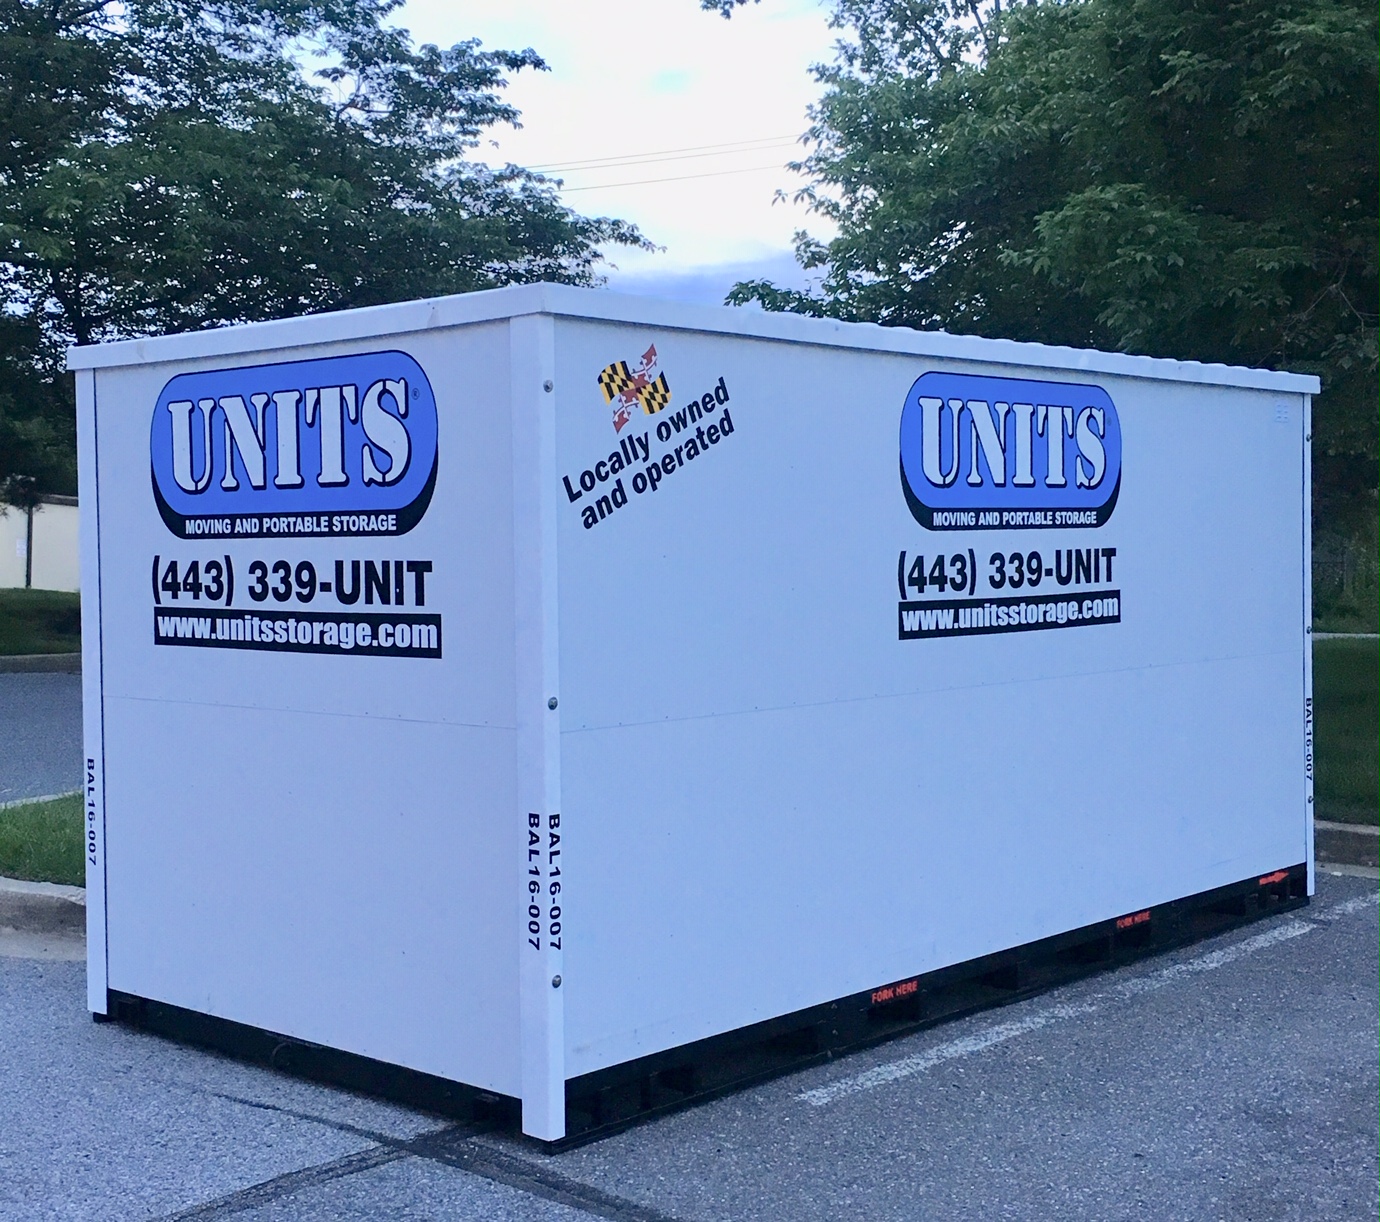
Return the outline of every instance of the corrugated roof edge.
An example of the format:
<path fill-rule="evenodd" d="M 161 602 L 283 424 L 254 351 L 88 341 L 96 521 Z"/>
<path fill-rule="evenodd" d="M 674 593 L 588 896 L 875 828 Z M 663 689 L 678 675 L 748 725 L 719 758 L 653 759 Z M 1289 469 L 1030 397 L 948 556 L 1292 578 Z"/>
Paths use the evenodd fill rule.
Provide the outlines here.
<path fill-rule="evenodd" d="M 1154 379 L 1315 394 L 1321 389 L 1316 376 L 985 338 L 724 307 L 698 306 L 623 295 L 604 290 L 543 283 L 507 287 L 452 296 L 156 337 L 69 348 L 69 370 L 106 368 L 241 355 L 368 338 L 406 334 L 432 328 L 490 321 L 531 314 L 545 314 L 845 348 Z"/>

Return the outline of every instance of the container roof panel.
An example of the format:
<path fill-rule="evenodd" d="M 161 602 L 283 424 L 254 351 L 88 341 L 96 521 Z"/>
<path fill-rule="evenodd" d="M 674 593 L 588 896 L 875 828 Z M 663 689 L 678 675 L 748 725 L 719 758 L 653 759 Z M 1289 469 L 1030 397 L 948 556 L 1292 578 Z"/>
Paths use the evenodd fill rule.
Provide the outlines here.
<path fill-rule="evenodd" d="M 68 352 L 68 369 L 97 369 L 244 355 L 362 339 L 397 336 L 426 330 L 538 314 L 838 348 L 1157 380 L 1317 394 L 1321 385 L 1315 376 L 978 337 L 739 308 L 693 305 L 557 284 L 514 286 L 418 301 L 71 348 Z"/>

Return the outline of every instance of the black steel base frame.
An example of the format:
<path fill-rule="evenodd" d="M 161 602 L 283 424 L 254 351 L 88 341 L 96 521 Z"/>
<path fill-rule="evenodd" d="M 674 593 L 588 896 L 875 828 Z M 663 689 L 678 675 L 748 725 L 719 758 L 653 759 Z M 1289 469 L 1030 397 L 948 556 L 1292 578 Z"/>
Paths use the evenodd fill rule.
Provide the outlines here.
<path fill-rule="evenodd" d="M 1244 923 L 1307 905 L 1306 865 L 1297 865 L 897 982 L 575 1078 L 566 1082 L 567 1137 L 559 1141 L 535 1143 L 548 1152 L 565 1150 L 619 1131 L 643 1120 L 736 1091 L 743 1087 L 973 1012 L 1015 1002 L 1070 981 L 1226 931 Z M 304 1078 L 395 1101 L 481 1126 L 519 1133 L 522 1109 L 518 1099 L 111 989 L 105 1018 Z"/>

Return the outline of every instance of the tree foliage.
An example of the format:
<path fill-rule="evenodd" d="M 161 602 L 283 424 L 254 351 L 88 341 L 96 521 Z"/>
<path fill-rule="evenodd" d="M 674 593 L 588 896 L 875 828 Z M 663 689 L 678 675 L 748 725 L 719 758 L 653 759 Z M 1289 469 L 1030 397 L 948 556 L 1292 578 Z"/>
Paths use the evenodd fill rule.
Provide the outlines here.
<path fill-rule="evenodd" d="M 20 473 L 62 492 L 73 484 L 70 399 L 59 365 L 62 345 L 269 318 L 543 279 L 590 284 L 604 244 L 641 244 L 637 231 L 621 222 L 581 217 L 562 206 L 548 183 L 514 166 L 497 172 L 466 158 L 490 126 L 517 123 L 517 112 L 499 96 L 508 72 L 545 67 L 534 51 L 483 51 L 477 42 L 419 47 L 386 20 L 402 0 L 0 0 L 0 376 L 0 480 Z"/>
<path fill-rule="evenodd" d="M 799 235 L 797 257 L 822 274 L 820 292 L 806 295 L 759 282 L 737 286 L 730 300 L 839 317 L 1193 359 L 1318 372 L 1324 379 L 1313 443 L 1319 485 L 1373 514 L 1376 465 L 1377 181 L 1377 21 L 1370 0 L 1041 0 L 1005 6 L 997 0 L 835 0 L 835 23 L 848 32 L 835 63 L 817 70 L 826 92 L 811 116 L 808 201 L 837 225 L 838 237 L 824 243 Z M 701 0 L 705 7 L 730 12 L 736 0 Z"/>

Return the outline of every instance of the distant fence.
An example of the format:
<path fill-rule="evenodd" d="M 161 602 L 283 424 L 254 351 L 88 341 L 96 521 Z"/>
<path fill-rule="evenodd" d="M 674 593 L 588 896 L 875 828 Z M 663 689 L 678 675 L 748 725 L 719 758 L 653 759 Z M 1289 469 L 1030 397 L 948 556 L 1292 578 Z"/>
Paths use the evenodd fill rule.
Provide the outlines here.
<path fill-rule="evenodd" d="M 1322 536 L 1315 539 L 1313 553 L 1313 593 L 1315 602 L 1350 604 L 1359 607 L 1374 606 L 1380 586 L 1380 564 L 1374 551 L 1353 539 Z"/>
<path fill-rule="evenodd" d="M 0 588 L 29 587 L 39 589 L 77 591 L 80 587 L 78 540 L 78 503 L 75 497 L 45 496 L 32 512 L 10 506 L 0 507 Z"/>

